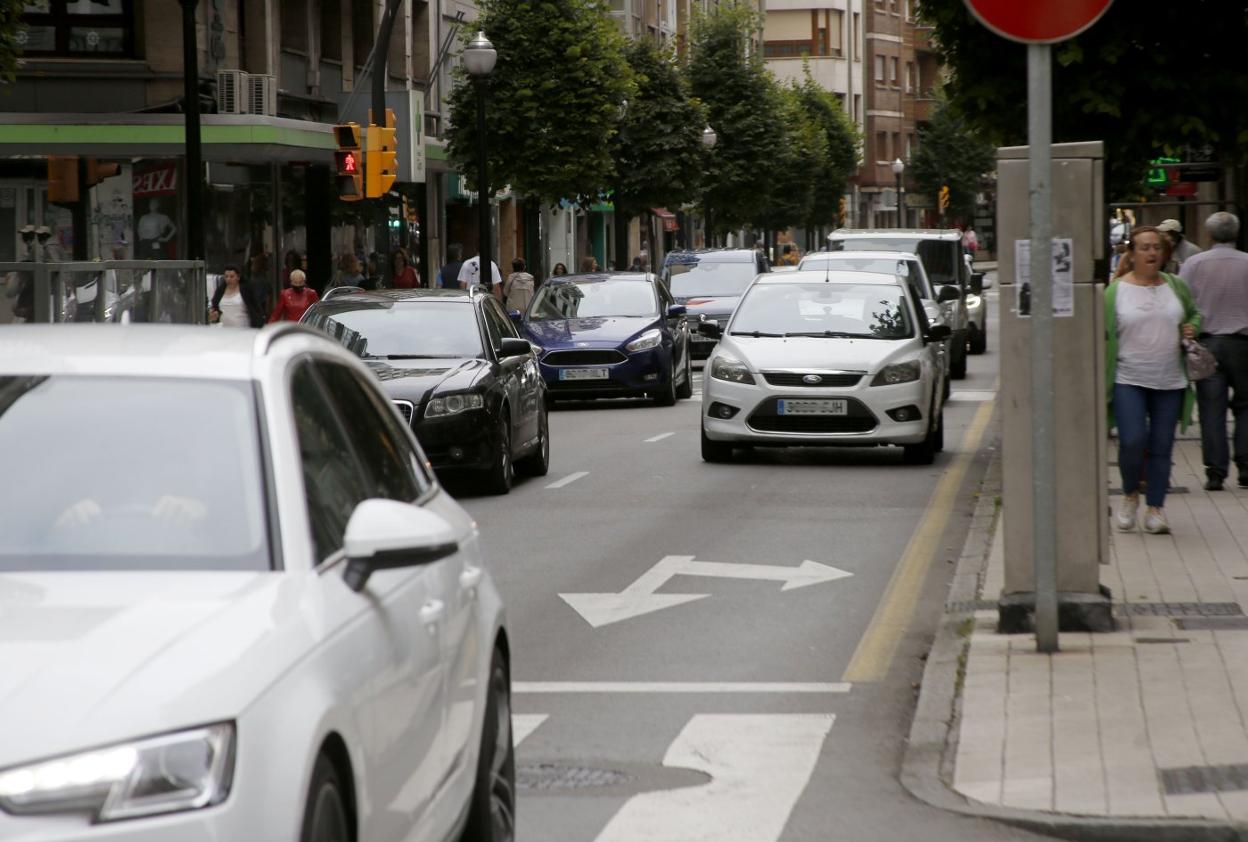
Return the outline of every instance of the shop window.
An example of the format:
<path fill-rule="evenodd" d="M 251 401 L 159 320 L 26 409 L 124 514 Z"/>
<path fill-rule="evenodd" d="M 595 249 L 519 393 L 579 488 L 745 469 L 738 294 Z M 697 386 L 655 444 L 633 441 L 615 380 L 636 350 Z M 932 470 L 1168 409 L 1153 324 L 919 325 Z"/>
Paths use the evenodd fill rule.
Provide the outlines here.
<path fill-rule="evenodd" d="M 23 7 L 22 20 L 26 28 L 15 35 L 17 45 L 26 56 L 64 56 L 114 58 L 133 57 L 134 51 L 133 10 L 131 0 L 27 0 Z"/>

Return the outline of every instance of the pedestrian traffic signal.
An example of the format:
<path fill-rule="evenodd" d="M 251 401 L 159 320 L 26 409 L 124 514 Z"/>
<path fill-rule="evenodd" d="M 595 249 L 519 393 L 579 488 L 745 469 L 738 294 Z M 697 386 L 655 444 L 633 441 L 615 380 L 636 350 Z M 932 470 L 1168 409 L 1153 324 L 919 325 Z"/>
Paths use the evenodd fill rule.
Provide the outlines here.
<path fill-rule="evenodd" d="M 942 185 L 939 191 L 938 202 L 939 209 L 942 214 L 947 211 L 950 203 L 950 188 L 946 185 Z"/>
<path fill-rule="evenodd" d="M 386 109 L 386 126 L 370 124 L 367 131 L 366 146 L 366 172 L 365 179 L 366 195 L 370 198 L 379 198 L 385 195 L 390 189 L 397 177 L 397 151 L 395 119 L 393 109 Z"/>
<path fill-rule="evenodd" d="M 363 182 L 364 162 L 361 147 L 361 128 L 356 122 L 334 126 L 335 139 L 338 148 L 335 154 L 335 184 L 338 197 L 345 201 L 356 201 L 364 198 Z"/>

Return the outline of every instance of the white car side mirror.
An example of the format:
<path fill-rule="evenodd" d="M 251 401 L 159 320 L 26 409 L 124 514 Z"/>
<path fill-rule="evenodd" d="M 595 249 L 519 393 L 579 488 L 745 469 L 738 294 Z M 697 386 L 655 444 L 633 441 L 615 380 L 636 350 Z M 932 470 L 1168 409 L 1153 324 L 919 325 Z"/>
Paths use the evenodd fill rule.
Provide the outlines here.
<path fill-rule="evenodd" d="M 367 499 L 357 505 L 347 525 L 344 536 L 344 548 L 348 561 L 344 576 L 345 583 L 354 591 L 362 590 L 374 570 L 422 565 L 442 559 L 458 551 L 459 547 L 452 526 L 440 516 L 420 507 L 387 499 Z"/>

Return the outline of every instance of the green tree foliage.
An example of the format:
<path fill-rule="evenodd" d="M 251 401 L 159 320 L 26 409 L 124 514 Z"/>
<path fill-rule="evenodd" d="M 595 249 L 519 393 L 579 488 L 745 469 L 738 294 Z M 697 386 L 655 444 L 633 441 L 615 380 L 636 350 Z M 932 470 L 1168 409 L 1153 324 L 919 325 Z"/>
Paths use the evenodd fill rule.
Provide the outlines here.
<path fill-rule="evenodd" d="M 1132 193 L 1144 178 L 1147 161 L 1160 153 L 1178 150 L 1185 145 L 1213 145 L 1222 161 L 1238 165 L 1248 160 L 1248 111 L 1239 105 L 1248 99 L 1248 67 L 1243 58 L 1248 38 L 1248 10 L 1242 0 L 1189 0 L 1183 4 L 1153 0 L 1116 1 L 1101 20 L 1076 38 L 1053 47 L 1053 141 L 1105 140 L 1110 196 Z M 932 26 L 943 63 L 951 73 L 950 103 L 993 143 L 1013 146 L 1027 143 L 1026 48 L 995 35 L 973 18 L 962 0 L 922 0 L 921 15 Z"/>
<path fill-rule="evenodd" d="M 670 54 L 660 51 L 648 41 L 640 40 L 628 44 L 624 57 L 631 69 L 636 88 L 625 109 L 611 147 L 615 173 L 614 198 L 616 209 L 629 217 L 655 206 L 677 207 L 696 198 L 704 162 L 701 138 L 705 117 L 699 104 L 690 97 L 687 84 L 677 69 Z"/>
<path fill-rule="evenodd" d="M 21 50 L 18 36 L 25 28 L 20 19 L 24 5 L 23 0 L 0 0 L 0 81 L 12 82 Z"/>
<path fill-rule="evenodd" d="M 815 189 L 809 212 L 804 221 L 807 227 L 812 229 L 821 226 L 835 226 L 840 224 L 840 200 L 844 193 L 850 177 L 854 175 L 861 163 L 862 139 L 856 125 L 845 111 L 838 98 L 818 85 L 813 79 L 807 66 L 804 80 L 795 90 L 802 109 L 824 139 L 825 152 L 813 171 Z"/>
<path fill-rule="evenodd" d="M 691 29 L 688 71 L 693 94 L 705 105 L 708 121 L 717 134 L 717 143 L 711 153 L 705 198 L 711 206 L 717 231 L 755 222 L 758 207 L 768 199 L 776 172 L 774 162 L 780 106 L 773 94 L 774 86 L 764 66 L 762 56 L 752 43 L 760 27 L 759 15 L 745 4 L 717 4 L 711 12 L 695 17 Z"/>
<path fill-rule="evenodd" d="M 915 183 L 936 202 L 941 185 L 948 185 L 950 198 L 947 217 L 951 219 L 968 219 L 973 217 L 976 193 L 981 189 L 986 176 L 995 168 L 995 147 L 981 138 L 954 110 L 947 101 L 939 99 L 927 124 L 920 126 L 918 134 L 918 148 L 909 165 L 909 172 Z"/>
<path fill-rule="evenodd" d="M 766 231 L 775 231 L 802 223 L 811 216 L 816 193 L 824 191 L 824 185 L 818 182 L 818 175 L 828 160 L 827 137 L 805 110 L 801 93 L 795 85 L 781 86 L 773 81 L 771 97 L 777 102 L 779 120 L 774 129 L 770 165 L 770 189 L 765 200 L 759 204 L 754 221 Z"/>
<path fill-rule="evenodd" d="M 632 94 L 632 82 L 622 57 L 623 39 L 602 0 L 482 0 L 476 28 L 483 30 L 499 54 L 496 67 L 483 86 L 487 89 L 487 139 L 490 187 L 497 189 L 508 184 L 520 194 L 553 203 L 563 199 L 588 199 L 598 196 L 612 176 L 611 140 L 617 128 L 621 103 Z M 478 85 L 461 66 L 456 72 L 457 84 L 450 97 L 451 125 L 447 132 L 449 156 L 459 170 L 474 180 L 477 160 L 476 95 Z M 465 31 L 465 43 L 475 34 Z"/>

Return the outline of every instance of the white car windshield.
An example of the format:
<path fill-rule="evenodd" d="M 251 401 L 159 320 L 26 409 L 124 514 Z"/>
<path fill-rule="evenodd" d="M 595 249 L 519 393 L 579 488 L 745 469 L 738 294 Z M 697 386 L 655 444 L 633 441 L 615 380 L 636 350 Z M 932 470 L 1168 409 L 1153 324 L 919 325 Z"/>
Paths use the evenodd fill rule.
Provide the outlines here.
<path fill-rule="evenodd" d="M 318 307 L 306 317 L 307 323 L 324 331 L 362 359 L 473 358 L 484 356 L 473 304 L 462 301 L 426 301 L 378 304 L 341 301 Z"/>
<path fill-rule="evenodd" d="M 650 283 L 639 281 L 586 280 L 569 282 L 547 282 L 541 286 L 528 311 L 529 320 L 556 320 L 599 317 L 654 317 L 658 315 L 658 306 L 655 293 Z"/>
<path fill-rule="evenodd" d="M 715 262 L 707 260 L 701 260 L 695 263 L 674 263 L 668 267 L 669 288 L 673 296 L 683 298 L 740 296 L 756 276 L 755 262 Z"/>
<path fill-rule="evenodd" d="M 760 283 L 753 286 L 738 307 L 730 327 L 733 336 L 799 336 L 864 338 L 889 340 L 913 337 L 913 321 L 906 304 L 903 287 L 883 284 L 854 284 L 817 282 L 800 284 L 776 283 Z"/>
<path fill-rule="evenodd" d="M 213 380 L 61 376 L 0 376 L 0 446 L 9 480 L 0 484 L 0 571 L 221 570 L 271 570 L 259 430 L 251 384 Z"/>
<path fill-rule="evenodd" d="M 935 300 L 935 294 L 925 282 L 925 277 L 916 260 L 880 257 L 860 257 L 848 253 L 832 255 L 814 255 L 803 258 L 798 270 L 821 270 L 825 269 L 857 271 L 891 274 L 905 280 L 913 286 L 919 297 Z"/>

